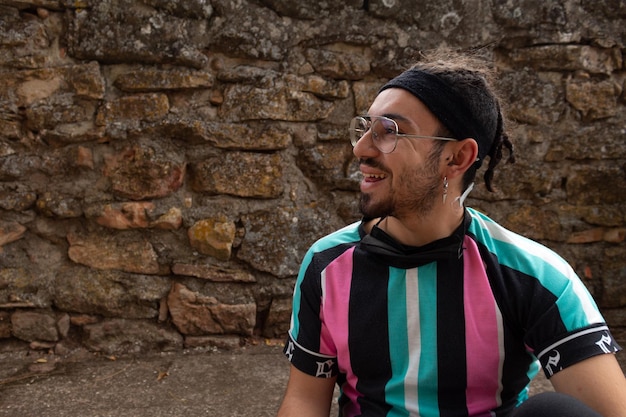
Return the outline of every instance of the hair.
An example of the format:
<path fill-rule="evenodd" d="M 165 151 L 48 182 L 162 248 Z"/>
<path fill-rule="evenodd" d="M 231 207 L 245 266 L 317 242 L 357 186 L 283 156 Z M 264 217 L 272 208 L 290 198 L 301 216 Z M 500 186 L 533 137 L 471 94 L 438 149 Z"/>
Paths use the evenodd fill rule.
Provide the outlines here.
<path fill-rule="evenodd" d="M 489 138 L 493 138 L 488 145 L 479 141 L 479 146 L 489 146 L 489 150 L 479 150 L 479 154 L 489 156 L 489 164 L 484 175 L 485 187 L 493 193 L 492 183 L 495 169 L 503 157 L 502 148 L 507 147 L 509 155 L 506 163 L 514 163 L 515 159 L 512 144 L 505 130 L 505 124 L 499 99 L 493 85 L 494 71 L 488 64 L 487 60 L 475 53 L 459 53 L 448 49 L 441 48 L 423 55 L 423 59 L 411 67 L 436 76 L 442 80 L 464 101 L 472 119 L 483 126 Z M 477 171 L 482 164 L 483 160 L 478 160 L 465 173 L 463 179 L 463 187 L 464 191 L 474 181 Z"/>

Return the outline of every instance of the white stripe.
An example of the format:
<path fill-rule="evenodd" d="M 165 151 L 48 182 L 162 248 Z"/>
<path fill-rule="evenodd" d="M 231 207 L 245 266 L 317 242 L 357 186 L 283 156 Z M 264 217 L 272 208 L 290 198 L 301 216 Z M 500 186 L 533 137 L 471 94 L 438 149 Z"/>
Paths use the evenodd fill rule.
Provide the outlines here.
<path fill-rule="evenodd" d="M 311 355 L 322 358 L 331 359 L 335 359 L 336 357 L 337 356 L 321 354 L 320 352 L 315 352 L 305 348 L 301 345 L 296 342 L 290 331 L 288 334 L 291 342 L 301 350 Z"/>
<path fill-rule="evenodd" d="M 565 343 L 576 338 L 592 333 L 594 333 L 603 330 L 608 330 L 608 326 L 601 326 L 597 327 L 586 329 L 571 335 L 549 346 L 541 352 L 539 353 L 537 357 L 540 358 L 548 352 Z"/>
<path fill-rule="evenodd" d="M 321 296 L 321 310 L 324 311 L 324 307 L 326 299 L 326 269 L 324 269 L 323 271 L 322 269 L 320 276 Z"/>
<path fill-rule="evenodd" d="M 421 353 L 421 335 L 420 328 L 419 295 L 417 268 L 406 270 L 406 275 L 405 279 L 406 285 L 406 311 L 409 360 L 404 382 L 405 408 L 411 413 L 416 413 L 419 411 L 418 406 L 418 387 L 417 385 Z"/>

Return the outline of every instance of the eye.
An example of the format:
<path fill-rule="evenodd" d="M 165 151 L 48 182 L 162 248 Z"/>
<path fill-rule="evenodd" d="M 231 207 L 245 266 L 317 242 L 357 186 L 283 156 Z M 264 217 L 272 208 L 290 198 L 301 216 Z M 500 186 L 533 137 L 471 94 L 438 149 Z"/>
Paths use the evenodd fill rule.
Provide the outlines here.
<path fill-rule="evenodd" d="M 389 119 L 381 119 L 380 121 L 380 125 L 382 129 L 380 129 L 382 134 L 389 135 L 395 135 L 397 132 L 396 124 L 391 120 Z"/>

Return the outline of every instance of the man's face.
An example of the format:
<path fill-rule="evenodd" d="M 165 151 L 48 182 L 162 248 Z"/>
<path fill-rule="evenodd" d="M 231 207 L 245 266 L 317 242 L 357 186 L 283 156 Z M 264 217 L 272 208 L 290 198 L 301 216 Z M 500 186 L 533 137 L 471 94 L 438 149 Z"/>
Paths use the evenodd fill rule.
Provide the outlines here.
<path fill-rule="evenodd" d="M 363 175 L 360 187 L 362 193 L 360 207 L 363 214 L 367 217 L 381 217 L 390 215 L 401 219 L 412 216 L 423 217 L 432 211 L 443 192 L 443 177 L 440 173 L 440 157 L 443 144 L 435 140 L 403 138 L 399 136 L 396 148 L 393 152 L 386 154 L 377 149 L 372 142 L 371 132 L 367 132 L 354 148 L 354 153 L 360 162 L 360 169 Z M 385 116 L 397 121 L 399 133 L 434 136 L 439 129 L 440 123 L 422 102 L 405 90 L 392 88 L 380 93 L 369 109 L 368 116 Z"/>

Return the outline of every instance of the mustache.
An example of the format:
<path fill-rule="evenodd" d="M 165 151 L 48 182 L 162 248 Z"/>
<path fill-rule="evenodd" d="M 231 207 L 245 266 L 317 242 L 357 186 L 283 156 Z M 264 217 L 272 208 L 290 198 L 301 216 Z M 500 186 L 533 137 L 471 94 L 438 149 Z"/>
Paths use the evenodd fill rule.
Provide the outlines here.
<path fill-rule="evenodd" d="M 358 161 L 359 165 L 370 166 L 368 167 L 379 169 L 384 171 L 388 171 L 387 170 L 386 166 L 378 161 L 371 158 L 360 158 Z"/>

